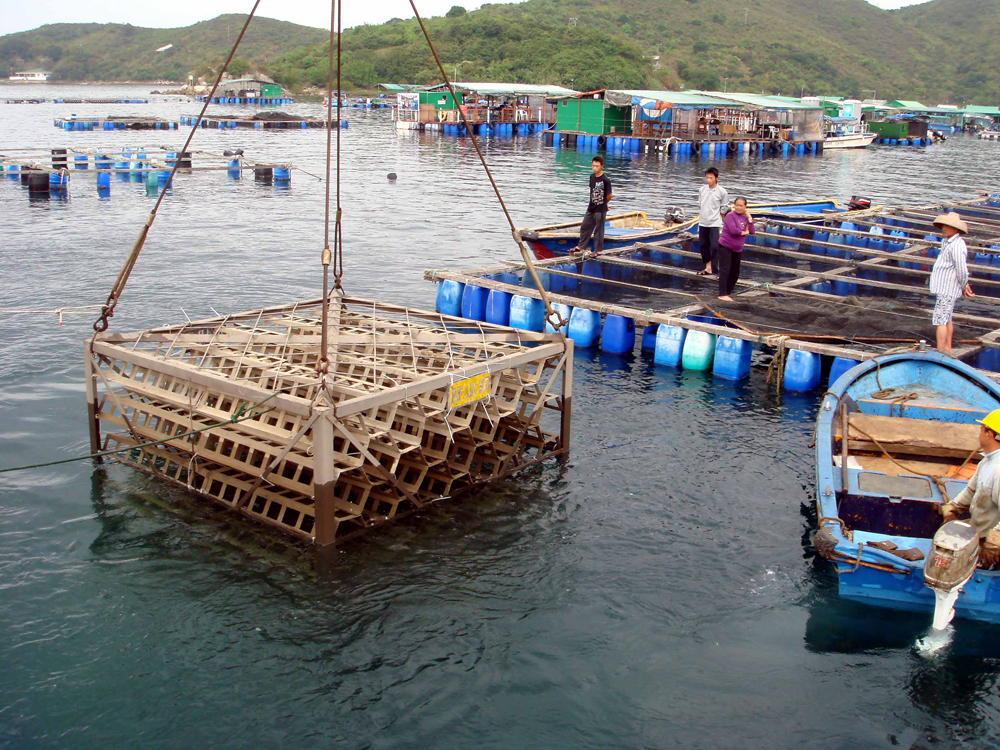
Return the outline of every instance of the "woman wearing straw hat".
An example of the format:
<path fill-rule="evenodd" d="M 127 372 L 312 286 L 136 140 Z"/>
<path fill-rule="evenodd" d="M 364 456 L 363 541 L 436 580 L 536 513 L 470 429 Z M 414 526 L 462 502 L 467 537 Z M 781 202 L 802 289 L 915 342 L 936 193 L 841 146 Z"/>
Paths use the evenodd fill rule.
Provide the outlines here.
<path fill-rule="evenodd" d="M 941 232 L 943 236 L 939 256 L 934 263 L 930 279 L 930 292 L 937 296 L 931 323 L 936 327 L 936 341 L 938 350 L 950 355 L 952 351 L 953 329 L 952 317 L 956 302 L 959 297 L 974 297 L 969 283 L 967 265 L 967 248 L 962 236 L 968 233 L 968 226 L 955 211 L 937 216 L 933 223 Z"/>

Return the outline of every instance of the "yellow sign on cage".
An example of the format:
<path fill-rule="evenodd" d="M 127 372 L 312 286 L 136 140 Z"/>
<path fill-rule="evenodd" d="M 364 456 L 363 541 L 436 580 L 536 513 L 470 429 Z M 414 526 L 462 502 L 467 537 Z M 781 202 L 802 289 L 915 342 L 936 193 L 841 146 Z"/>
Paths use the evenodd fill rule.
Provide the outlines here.
<path fill-rule="evenodd" d="M 458 408 L 465 405 L 485 399 L 490 395 L 491 389 L 490 373 L 486 372 L 479 375 L 456 382 L 450 386 L 449 397 L 449 409 Z"/>

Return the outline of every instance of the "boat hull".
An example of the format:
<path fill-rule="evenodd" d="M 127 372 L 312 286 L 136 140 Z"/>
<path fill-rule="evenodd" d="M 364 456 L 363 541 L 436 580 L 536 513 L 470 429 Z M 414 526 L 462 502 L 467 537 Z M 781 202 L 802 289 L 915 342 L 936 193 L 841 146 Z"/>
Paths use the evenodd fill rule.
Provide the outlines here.
<path fill-rule="evenodd" d="M 687 232 L 698 233 L 698 217 L 668 227 L 644 230 L 640 228 L 626 229 L 612 226 L 612 221 L 623 221 L 646 222 L 643 212 L 633 212 L 608 218 L 605 231 L 604 249 L 623 249 L 638 243 L 651 243 L 673 239 Z M 581 221 L 518 231 L 538 260 L 571 255 L 577 244 Z M 820 217 L 827 211 L 843 212 L 835 200 L 825 201 L 810 201 L 794 203 L 751 204 L 749 208 L 753 216 L 805 220 L 812 216 Z"/>
<path fill-rule="evenodd" d="M 966 484 L 959 476 L 941 475 L 940 484 L 919 473 L 901 472 L 904 481 L 926 480 L 927 492 L 909 498 L 905 493 L 887 494 L 867 490 L 863 480 L 890 481 L 891 475 L 867 465 L 852 466 L 849 460 L 847 472 L 835 464 L 834 447 L 841 403 L 850 403 L 863 415 L 893 417 L 872 393 L 894 387 L 921 394 L 894 410 L 909 420 L 933 421 L 935 431 L 946 427 L 942 423 L 968 425 L 1000 405 L 1000 387 L 966 364 L 935 352 L 883 356 L 849 369 L 831 386 L 820 407 L 816 431 L 816 505 L 819 522 L 814 544 L 820 555 L 835 564 L 840 597 L 865 604 L 914 612 L 934 613 L 935 593 L 924 584 L 923 567 L 931 548 L 933 533 L 941 522 L 936 507 L 956 496 Z M 963 588 L 955 607 L 956 617 L 1000 624 L 1000 571 L 977 570 Z M 899 549 L 919 549 L 924 557 L 914 562 L 869 545 L 873 542 L 891 541 Z M 851 461 L 869 460 L 852 450 Z M 895 528 L 900 536 L 891 535 L 887 530 Z"/>
<path fill-rule="evenodd" d="M 823 142 L 824 150 L 837 149 L 852 149 L 865 148 L 871 144 L 876 138 L 876 133 L 863 133 L 843 136 L 831 137 L 827 137 Z"/>

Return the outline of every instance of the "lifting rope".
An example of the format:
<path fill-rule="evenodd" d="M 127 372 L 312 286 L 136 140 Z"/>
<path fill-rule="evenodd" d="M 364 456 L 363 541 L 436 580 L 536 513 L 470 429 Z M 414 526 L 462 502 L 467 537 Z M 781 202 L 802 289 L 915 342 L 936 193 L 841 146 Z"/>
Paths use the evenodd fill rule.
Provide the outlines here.
<path fill-rule="evenodd" d="M 102 333 L 108 329 L 110 320 L 137 260 L 161 204 L 182 161 L 179 157 L 174 163 L 165 184 L 130 251 L 113 285 L 106 302 L 103 306 L 100 316 L 93 325 L 95 332 Z M 247 29 L 253 18 L 261 0 L 256 0 L 218 75 L 210 93 L 205 99 L 202 109 L 187 138 L 181 154 L 187 152 L 194 136 L 200 126 L 203 117 Z"/>
<path fill-rule="evenodd" d="M 324 388 L 329 365 L 328 350 L 329 269 L 332 262 L 334 274 L 334 291 L 342 293 L 343 261 L 342 214 L 341 197 L 341 141 L 340 122 L 342 114 L 341 87 L 341 46 L 342 2 L 332 0 L 328 58 L 325 187 L 324 216 L 324 245 L 321 256 L 323 271 L 323 301 L 321 309 L 321 345 L 320 356 L 317 362 L 317 369 L 324 382 Z M 333 248 L 330 247 L 330 185 L 332 153 L 332 128 L 334 64 L 333 48 L 335 42 L 337 49 L 336 80 L 337 88 L 336 181 L 336 207 Z"/>
<path fill-rule="evenodd" d="M 450 93 L 460 122 L 465 128 L 488 178 L 509 225 L 512 236 L 518 247 L 527 270 L 544 305 L 546 313 L 546 319 L 557 332 L 568 323 L 558 312 L 553 309 L 547 294 L 535 269 L 531 256 L 517 230 L 479 145 L 477 137 L 467 122 L 465 115 L 458 103 L 457 95 L 452 82 L 447 75 L 424 23 L 415 5 L 415 0 L 408 0 L 429 47 L 431 53 Z"/>

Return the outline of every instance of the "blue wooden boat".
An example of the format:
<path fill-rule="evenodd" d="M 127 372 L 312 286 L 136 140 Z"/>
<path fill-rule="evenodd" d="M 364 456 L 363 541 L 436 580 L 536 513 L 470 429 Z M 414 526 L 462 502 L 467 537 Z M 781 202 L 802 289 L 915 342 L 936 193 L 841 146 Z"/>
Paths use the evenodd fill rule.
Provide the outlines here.
<path fill-rule="evenodd" d="M 679 216 L 677 221 L 653 221 L 648 219 L 646 212 L 633 211 L 626 213 L 608 216 L 605 225 L 604 249 L 625 248 L 639 242 L 656 242 L 674 238 L 685 232 L 698 233 L 698 217 L 686 220 Z M 570 255 L 576 246 L 582 221 L 578 221 L 518 230 L 521 237 L 532 250 L 537 259 Z M 817 201 L 750 204 L 749 208 L 754 217 L 803 221 L 813 217 L 819 219 L 830 213 L 850 215 L 851 211 L 840 206 L 835 200 Z"/>
<path fill-rule="evenodd" d="M 1000 386 L 962 362 L 934 351 L 882 356 L 856 366 L 842 375 L 824 396 L 816 423 L 816 497 L 818 521 L 814 545 L 819 554 L 834 563 L 838 576 L 840 597 L 890 608 L 935 613 L 935 627 L 950 620 L 950 614 L 940 612 L 945 596 L 932 587 L 943 533 L 939 504 L 956 497 L 972 474 L 980 456 L 976 421 L 1000 406 Z M 955 616 L 1000 623 L 1000 572 L 975 569 L 972 561 L 962 585 L 952 587 Z M 970 524 L 953 520 L 947 527 L 962 526 L 976 536 Z"/>

